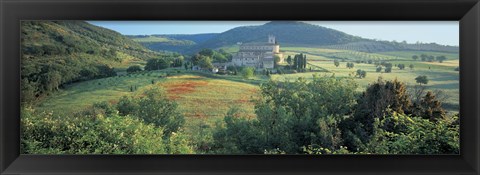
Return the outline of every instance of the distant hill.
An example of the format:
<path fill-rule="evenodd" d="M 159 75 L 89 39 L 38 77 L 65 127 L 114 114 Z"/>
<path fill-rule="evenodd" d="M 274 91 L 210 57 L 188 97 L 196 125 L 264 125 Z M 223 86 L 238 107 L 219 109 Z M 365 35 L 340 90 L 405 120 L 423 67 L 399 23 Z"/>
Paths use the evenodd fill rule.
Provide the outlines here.
<path fill-rule="evenodd" d="M 131 39 L 152 50 L 157 51 L 161 51 L 180 52 L 182 53 L 189 49 L 193 46 L 204 42 L 214 37 L 219 34 L 210 33 L 212 34 L 200 34 L 188 35 L 184 34 L 166 35 L 126 35 Z"/>
<path fill-rule="evenodd" d="M 398 51 L 433 51 L 440 52 L 459 53 L 459 47 L 453 46 L 449 46 L 441 45 L 434 43 L 421 43 L 411 44 L 399 42 L 381 41 L 368 40 L 370 41 L 365 41 L 348 43 L 344 44 L 332 45 L 320 46 L 323 48 L 337 49 L 346 50 L 352 50 L 364 52 L 377 52 Z"/>
<path fill-rule="evenodd" d="M 113 65 L 119 64 L 126 59 L 130 59 L 145 60 L 151 58 L 158 58 L 163 56 L 162 54 L 149 50 L 138 43 L 126 37 L 115 31 L 95 26 L 86 22 L 78 21 L 22 21 L 21 26 L 22 62 L 21 67 L 22 89 L 25 93 L 24 97 L 37 97 L 55 90 L 65 84 L 85 80 L 110 76 L 114 73 Z"/>
<path fill-rule="evenodd" d="M 219 35 L 217 34 L 219 33 L 206 33 L 202 34 L 179 34 L 161 35 L 153 35 L 156 36 L 164 36 L 166 37 L 175 39 L 180 40 L 187 40 L 192 41 L 196 43 L 204 43 L 204 42 L 209 40 Z"/>
<path fill-rule="evenodd" d="M 286 45 L 317 46 L 322 45 L 343 44 L 353 42 L 363 41 L 364 39 L 335 30 L 319 26 L 301 22 L 279 21 L 273 21 L 263 25 L 238 27 L 224 32 L 196 47 L 216 48 L 228 45 L 232 45 L 242 41 L 242 43 L 249 42 L 266 42 L 268 35 L 274 35 L 279 43 L 279 44 Z"/>
<path fill-rule="evenodd" d="M 429 44 L 412 44 L 373 40 L 347 34 L 343 32 L 328 28 L 303 22 L 285 21 L 273 21 L 263 25 L 253 26 L 245 26 L 239 27 L 217 34 L 178 35 L 153 35 L 148 37 L 168 38 L 169 42 L 161 41 L 138 41 L 143 45 L 153 50 L 166 50 L 184 53 L 193 53 L 204 48 L 217 48 L 234 45 L 238 43 L 255 42 L 262 42 L 266 41 L 268 35 L 275 35 L 279 44 L 283 46 L 310 47 L 321 47 L 342 49 L 342 48 L 359 51 L 368 52 L 396 51 L 409 50 L 422 50 L 431 51 L 454 52 L 458 52 L 458 47 L 437 45 L 433 43 Z M 179 45 L 178 40 L 188 44 Z"/>

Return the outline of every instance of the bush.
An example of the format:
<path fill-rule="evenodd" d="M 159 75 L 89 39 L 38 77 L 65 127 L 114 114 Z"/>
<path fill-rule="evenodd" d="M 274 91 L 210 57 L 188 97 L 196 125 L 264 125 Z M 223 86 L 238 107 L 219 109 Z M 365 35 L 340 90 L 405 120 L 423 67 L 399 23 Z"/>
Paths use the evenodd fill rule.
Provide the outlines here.
<path fill-rule="evenodd" d="M 126 71 L 130 74 L 130 73 L 141 72 L 142 71 L 141 67 L 137 65 L 133 65 L 133 66 L 128 67 Z"/>
<path fill-rule="evenodd" d="M 123 117 L 116 115 L 89 117 L 58 117 L 51 114 L 43 113 L 38 114 L 26 109 L 22 111 L 21 130 L 22 128 L 21 149 L 22 154 L 163 154 L 168 153 L 162 139 L 163 134 L 162 129 L 149 124 L 145 124 L 140 120 L 133 117 Z"/>
<path fill-rule="evenodd" d="M 165 69 L 171 66 L 170 65 L 165 59 L 149 59 L 147 62 L 145 67 L 143 68 L 146 70 L 158 70 Z"/>
<path fill-rule="evenodd" d="M 443 120 L 437 122 L 433 122 L 419 117 L 410 117 L 406 115 L 395 113 L 387 116 L 383 119 L 377 119 L 375 122 L 374 134 L 371 141 L 366 146 L 365 151 L 380 154 L 459 154 L 459 126 Z M 396 130 L 392 130 L 384 129 L 386 125 L 402 129 Z"/>
<path fill-rule="evenodd" d="M 22 109 L 21 127 L 22 131 L 21 148 L 22 153 L 29 154 L 163 154 L 192 153 L 193 151 L 186 136 L 180 128 L 183 126 L 184 120 L 182 115 L 177 111 L 176 104 L 166 99 L 162 92 L 157 89 L 153 89 L 145 91 L 145 96 L 138 99 L 126 97 L 122 97 L 116 106 L 106 102 L 96 103 L 90 107 L 72 116 L 55 116 L 51 113 L 36 113 L 30 109 Z"/>
<path fill-rule="evenodd" d="M 98 75 L 95 76 L 95 78 L 102 78 L 115 76 L 117 75 L 115 71 L 114 72 L 114 68 L 107 65 L 98 65 L 97 67 L 98 71 Z"/>

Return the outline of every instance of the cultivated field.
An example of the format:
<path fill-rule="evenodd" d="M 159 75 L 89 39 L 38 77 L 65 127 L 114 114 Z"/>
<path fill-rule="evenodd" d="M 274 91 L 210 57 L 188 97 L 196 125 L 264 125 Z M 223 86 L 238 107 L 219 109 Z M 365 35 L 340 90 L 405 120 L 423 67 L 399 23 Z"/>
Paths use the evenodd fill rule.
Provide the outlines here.
<path fill-rule="evenodd" d="M 366 78 L 354 78 L 359 85 L 359 91 L 363 91 L 367 86 L 381 77 L 385 80 L 391 80 L 396 79 L 404 82 L 409 86 L 419 85 L 415 80 L 416 76 L 425 75 L 429 78 L 429 82 L 426 86 L 428 90 L 439 90 L 444 91 L 447 98 L 444 107 L 453 112 L 458 112 L 459 106 L 459 72 L 454 69 L 459 66 L 459 55 L 451 53 L 410 51 L 370 53 L 351 51 L 327 49 L 307 48 L 295 48 L 284 48 L 285 55 L 292 55 L 303 53 L 307 55 L 309 65 L 314 69 L 320 69 L 323 71 L 316 73 L 322 76 L 351 77 L 355 77 L 357 69 L 361 69 L 367 72 Z M 387 61 L 395 65 L 404 64 L 406 69 L 400 70 L 398 67 L 394 66 L 391 73 L 385 73 L 383 68 L 381 72 L 376 72 L 376 67 L 374 64 L 360 63 L 356 63 L 357 60 L 365 61 L 372 60 Z M 414 61 L 412 58 L 413 55 L 419 55 L 423 53 L 429 55 L 438 56 L 443 55 L 447 57 L 447 60 L 441 63 L 437 62 L 430 62 Z M 271 79 L 276 79 L 281 81 L 286 80 L 294 80 L 299 77 L 303 77 L 309 79 L 313 78 L 311 72 L 277 75 L 273 75 Z M 346 58 L 344 62 L 340 62 L 340 66 L 336 67 L 333 61 L 337 58 Z M 348 61 L 354 63 L 354 68 L 349 69 L 345 66 Z M 413 69 L 409 68 L 410 63 L 415 67 Z"/>

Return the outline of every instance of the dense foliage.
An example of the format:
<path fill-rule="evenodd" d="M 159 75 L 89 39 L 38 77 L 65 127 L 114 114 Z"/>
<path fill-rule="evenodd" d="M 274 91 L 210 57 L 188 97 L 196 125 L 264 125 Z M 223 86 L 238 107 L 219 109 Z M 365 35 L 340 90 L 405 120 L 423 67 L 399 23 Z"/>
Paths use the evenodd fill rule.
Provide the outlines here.
<path fill-rule="evenodd" d="M 440 106 L 440 101 L 429 92 L 423 98 L 419 104 L 412 103 L 404 84 L 395 80 L 385 82 L 381 80 L 372 85 L 359 97 L 355 91 L 356 86 L 352 79 L 344 79 L 328 77 L 315 77 L 310 83 L 302 79 L 293 82 L 278 82 L 272 81 L 261 86 L 262 96 L 255 101 L 255 113 L 257 117 L 253 119 L 243 117 L 242 112 L 235 108 L 231 109 L 224 119 L 223 123 L 218 124 L 214 134 L 213 151 L 219 153 L 230 153 L 281 154 L 285 153 L 294 154 L 304 153 L 309 154 L 333 154 L 361 153 L 396 154 L 450 154 L 459 152 L 459 133 L 458 116 L 448 119 Z"/>
<path fill-rule="evenodd" d="M 127 68 L 126 72 L 127 70 L 127 73 L 133 73 L 142 71 L 142 68 L 138 65 L 132 65 L 134 66 L 129 66 L 131 67 Z"/>
<path fill-rule="evenodd" d="M 295 82 L 270 82 L 262 85 L 262 98 L 258 99 L 255 106 L 256 119 L 245 119 L 237 116 L 237 111 L 231 110 L 225 118 L 225 125 L 220 126 L 214 136 L 215 140 L 215 144 L 218 149 L 227 153 L 264 153 L 264 151 L 282 150 L 287 153 L 302 153 L 302 147 L 310 145 L 316 145 L 327 148 L 339 148 L 341 145 L 339 131 L 335 126 L 337 125 L 336 118 L 341 118 L 348 113 L 355 103 L 355 92 L 356 86 L 352 79 L 316 78 L 311 82 L 301 79 Z"/>
<path fill-rule="evenodd" d="M 167 100 L 159 89 L 152 89 L 146 91 L 143 97 L 135 98 L 123 97 L 116 106 L 106 102 L 94 104 L 93 106 L 71 116 L 59 116 L 52 113 L 39 112 L 26 108 L 22 110 L 22 114 L 21 127 L 22 131 L 21 138 L 21 152 L 27 154 L 163 154 L 192 153 L 192 149 L 188 145 L 188 141 L 180 129 L 183 125 L 184 121 L 183 116 L 178 113 L 176 104 Z"/>

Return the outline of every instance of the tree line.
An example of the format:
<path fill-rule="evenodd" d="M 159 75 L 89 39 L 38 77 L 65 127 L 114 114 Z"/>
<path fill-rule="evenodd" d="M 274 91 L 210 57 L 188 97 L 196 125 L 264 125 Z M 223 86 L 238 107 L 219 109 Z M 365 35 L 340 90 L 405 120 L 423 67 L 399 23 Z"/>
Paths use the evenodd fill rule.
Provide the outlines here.
<path fill-rule="evenodd" d="M 296 70 L 300 72 L 304 72 L 306 70 L 307 60 L 307 56 L 302 53 L 298 54 L 295 54 L 293 58 L 289 55 L 288 56 L 286 60 L 288 64 L 288 68 Z"/>
<path fill-rule="evenodd" d="M 439 61 L 437 62 L 441 63 L 446 60 L 447 60 L 447 57 L 443 55 L 437 56 L 430 55 L 424 54 L 419 55 L 421 56 L 415 55 L 414 56 L 413 54 L 412 59 L 416 61 L 417 60 L 420 58 L 421 61 L 425 61 L 430 62 Z"/>

